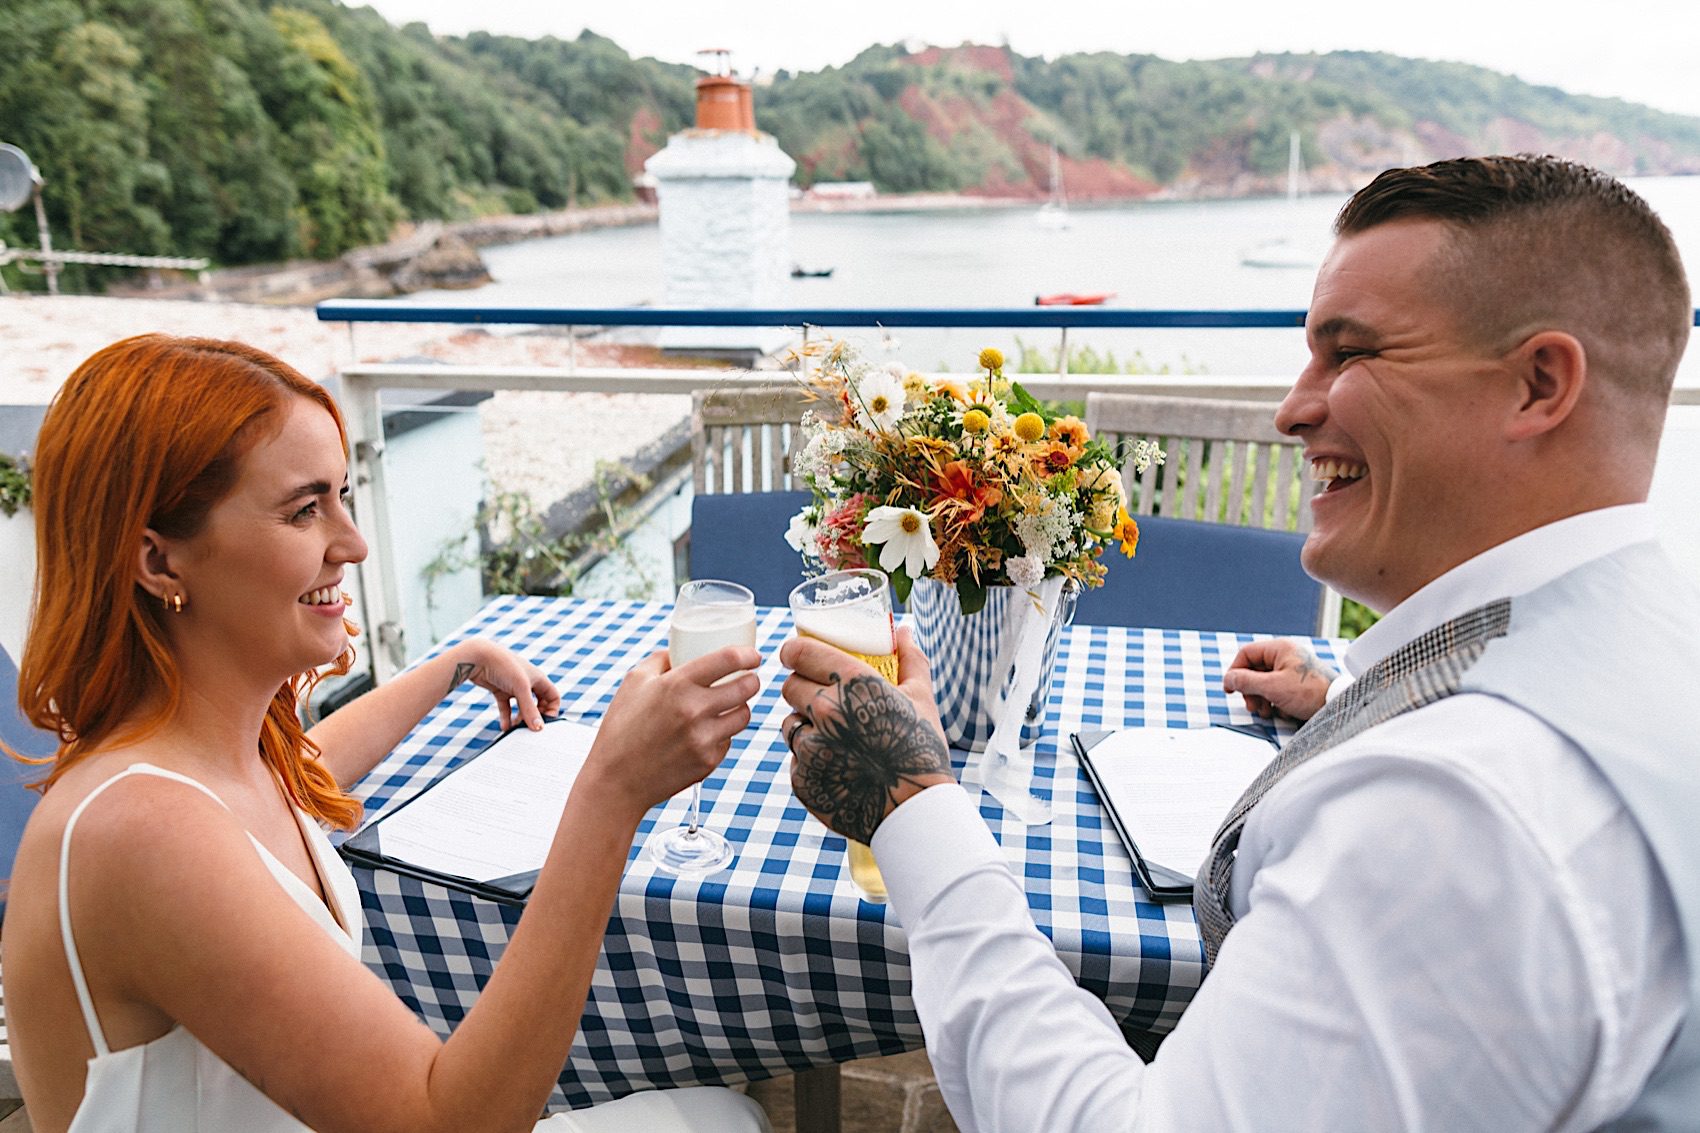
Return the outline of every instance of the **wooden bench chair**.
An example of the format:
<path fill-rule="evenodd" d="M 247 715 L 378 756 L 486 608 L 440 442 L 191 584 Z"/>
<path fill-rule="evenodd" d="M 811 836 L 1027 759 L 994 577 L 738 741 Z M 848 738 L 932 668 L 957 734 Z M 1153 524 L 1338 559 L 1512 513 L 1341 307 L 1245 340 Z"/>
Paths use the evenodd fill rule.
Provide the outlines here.
<path fill-rule="evenodd" d="M 780 605 L 801 576 L 800 564 L 782 541 L 789 519 L 806 501 L 807 486 L 791 472 L 791 458 L 801 446 L 801 417 L 815 402 L 802 385 L 793 382 L 763 386 L 698 390 L 693 396 L 692 429 L 693 504 L 691 528 L 674 543 L 675 583 L 694 577 L 723 577 L 752 586 L 760 604 Z"/>
<path fill-rule="evenodd" d="M 1300 441 L 1274 428 L 1274 403 L 1174 396 L 1091 392 L 1087 397 L 1087 426 L 1093 435 L 1122 446 L 1143 438 L 1158 442 L 1168 457 L 1136 480 L 1132 467 L 1124 468 L 1123 479 L 1129 498 L 1129 511 L 1136 516 L 1155 516 L 1277 531 L 1308 532 L 1312 520 L 1308 502 L 1318 485 L 1308 480 Z M 1338 633 L 1340 598 L 1326 589 L 1312 633 L 1329 637 Z"/>

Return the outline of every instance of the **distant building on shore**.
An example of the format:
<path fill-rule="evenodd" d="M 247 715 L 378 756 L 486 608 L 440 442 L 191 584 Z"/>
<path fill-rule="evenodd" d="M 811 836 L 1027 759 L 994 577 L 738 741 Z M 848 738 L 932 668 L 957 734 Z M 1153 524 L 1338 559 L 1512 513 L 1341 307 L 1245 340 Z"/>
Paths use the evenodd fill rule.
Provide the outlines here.
<path fill-rule="evenodd" d="M 837 182 L 818 182 L 802 192 L 804 199 L 824 201 L 856 201 L 873 199 L 879 194 L 871 181 L 839 181 Z"/>

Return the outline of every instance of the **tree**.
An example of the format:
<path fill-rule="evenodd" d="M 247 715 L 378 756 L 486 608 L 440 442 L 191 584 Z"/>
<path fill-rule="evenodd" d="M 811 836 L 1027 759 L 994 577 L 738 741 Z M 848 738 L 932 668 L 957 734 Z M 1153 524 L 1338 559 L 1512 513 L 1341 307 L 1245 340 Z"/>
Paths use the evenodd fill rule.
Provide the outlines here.
<path fill-rule="evenodd" d="M 300 9 L 280 6 L 270 10 L 279 50 L 269 69 L 267 108 L 282 132 L 299 189 L 298 214 L 303 248 L 316 257 L 328 259 L 356 246 L 384 241 L 401 210 L 388 189 L 388 170 L 380 127 L 364 75 L 350 63 L 319 18 Z"/>

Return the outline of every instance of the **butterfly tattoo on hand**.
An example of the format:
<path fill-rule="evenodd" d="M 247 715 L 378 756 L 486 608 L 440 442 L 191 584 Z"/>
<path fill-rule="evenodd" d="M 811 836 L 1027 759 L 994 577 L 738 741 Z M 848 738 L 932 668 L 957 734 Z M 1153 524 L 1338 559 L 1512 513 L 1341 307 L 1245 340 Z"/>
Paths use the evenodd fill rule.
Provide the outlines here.
<path fill-rule="evenodd" d="M 821 693 L 811 707 L 812 727 L 799 728 L 791 744 L 796 757 L 791 781 L 798 798 L 831 828 L 852 839 L 866 843 L 897 800 L 893 795 L 903 784 L 921 785 L 916 777 L 952 771 L 947 747 L 936 729 L 917 715 L 908 698 L 880 676 L 862 674 L 840 684 L 835 673 L 832 691 Z"/>

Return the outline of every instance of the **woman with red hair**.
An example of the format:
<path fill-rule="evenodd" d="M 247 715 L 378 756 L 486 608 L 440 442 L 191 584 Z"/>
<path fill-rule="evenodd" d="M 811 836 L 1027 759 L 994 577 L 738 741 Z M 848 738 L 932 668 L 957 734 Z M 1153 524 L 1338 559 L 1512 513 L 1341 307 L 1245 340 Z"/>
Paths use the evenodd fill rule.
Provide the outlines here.
<path fill-rule="evenodd" d="M 346 792 L 449 690 L 470 679 L 494 693 L 502 717 L 535 728 L 560 705 L 553 683 L 534 666 L 486 640 L 457 644 L 303 732 L 297 705 L 322 672 L 345 672 L 352 657 L 343 573 L 367 551 L 347 512 L 346 433 L 335 405 L 320 387 L 273 357 L 237 343 L 147 335 L 115 343 L 84 362 L 58 394 L 41 428 L 34 467 L 40 580 L 18 682 L 24 714 L 59 738 L 58 752 L 17 854 L 4 933 L 7 1023 L 18 1077 L 35 1130 L 448 1131 L 532 1129 L 569 1052 L 621 871 L 642 814 L 713 769 L 748 720 L 758 654 L 731 647 L 671 671 L 658 653 L 632 669 L 608 710 L 521 923 L 477 1003 L 447 1041 L 436 1038 L 361 961 L 361 913 L 353 881 L 320 826 L 353 827 L 361 808 Z M 542 1122 L 548 1129 L 765 1129 L 759 1109 L 731 1091 L 702 1088 L 636 1096 Z"/>

